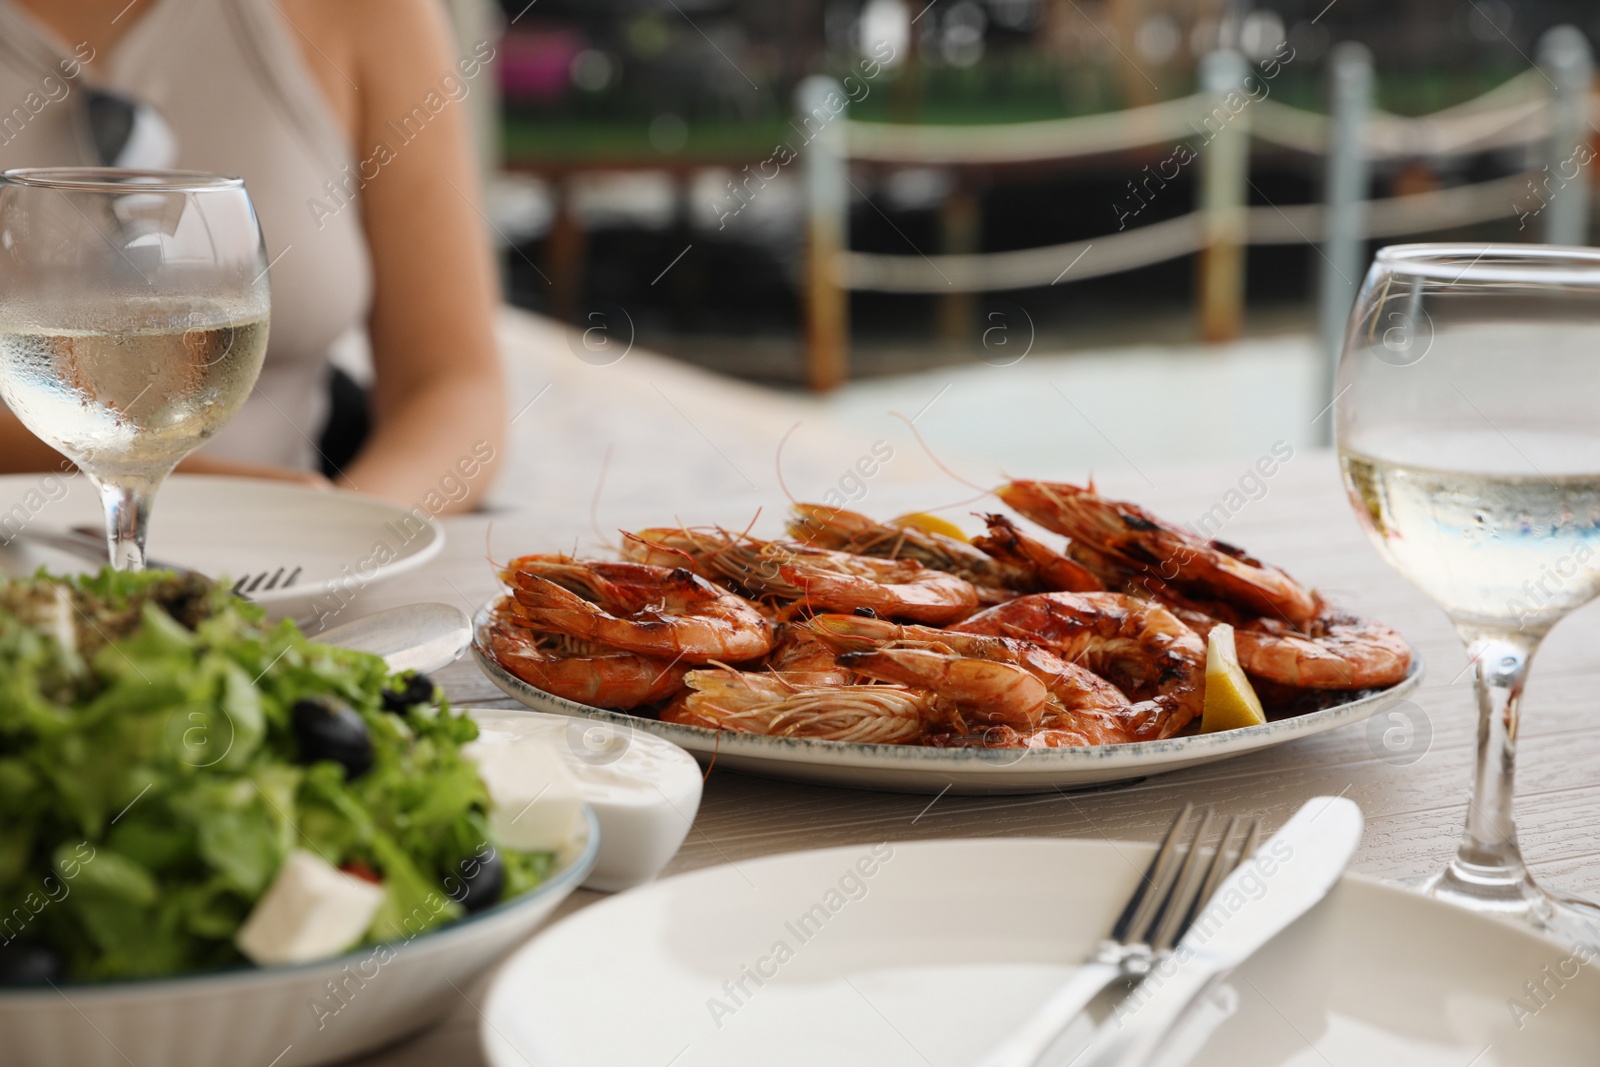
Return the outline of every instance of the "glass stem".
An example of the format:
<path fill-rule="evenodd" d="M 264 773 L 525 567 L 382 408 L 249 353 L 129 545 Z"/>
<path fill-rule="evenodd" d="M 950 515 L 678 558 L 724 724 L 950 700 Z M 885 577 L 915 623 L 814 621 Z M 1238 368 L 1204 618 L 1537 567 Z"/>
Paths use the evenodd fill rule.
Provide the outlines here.
<path fill-rule="evenodd" d="M 117 485 L 106 483 L 99 485 L 104 511 L 110 562 L 114 570 L 136 572 L 145 570 L 145 547 L 148 519 L 154 494 L 154 489 L 135 483 Z"/>
<path fill-rule="evenodd" d="M 1488 630 L 1463 624 L 1458 626 L 1471 658 L 1480 719 L 1473 792 L 1458 853 L 1435 890 L 1470 897 L 1480 906 L 1497 904 L 1512 910 L 1523 908 L 1534 891 L 1519 848 L 1513 812 L 1515 758 L 1521 700 L 1530 661 L 1543 635 L 1517 631 Z"/>

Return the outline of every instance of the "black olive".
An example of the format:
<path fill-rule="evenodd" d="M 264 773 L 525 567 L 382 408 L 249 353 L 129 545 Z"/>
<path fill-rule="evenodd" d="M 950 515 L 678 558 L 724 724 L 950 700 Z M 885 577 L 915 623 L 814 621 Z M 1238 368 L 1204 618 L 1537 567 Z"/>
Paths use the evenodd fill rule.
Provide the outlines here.
<path fill-rule="evenodd" d="M 373 761 L 373 752 L 370 736 L 365 722 L 353 708 L 335 697 L 304 698 L 294 704 L 292 710 L 293 727 L 303 763 L 330 760 L 345 767 L 347 780 L 358 778 L 369 770 Z"/>
<path fill-rule="evenodd" d="M 59 981 L 62 976 L 62 961 L 60 955 L 49 947 L 31 942 L 17 941 L 0 947 L 0 986 L 34 986 Z"/>
<path fill-rule="evenodd" d="M 505 867 L 498 850 L 490 850 L 487 856 L 480 854 L 469 857 L 458 864 L 461 888 L 451 896 L 469 912 L 481 910 L 498 902 L 503 894 L 505 882 Z"/>
<path fill-rule="evenodd" d="M 381 703 L 384 710 L 396 714 L 405 714 L 412 706 L 433 704 L 436 699 L 437 688 L 431 679 L 425 673 L 417 672 L 408 678 L 401 689 L 385 688 L 381 694 Z"/>

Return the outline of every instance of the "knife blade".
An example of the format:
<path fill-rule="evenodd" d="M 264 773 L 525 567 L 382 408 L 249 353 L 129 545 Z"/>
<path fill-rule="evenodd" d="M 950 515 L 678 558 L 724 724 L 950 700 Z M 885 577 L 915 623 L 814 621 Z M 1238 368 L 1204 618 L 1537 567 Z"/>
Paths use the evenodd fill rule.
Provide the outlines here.
<path fill-rule="evenodd" d="M 1322 900 L 1340 879 L 1362 837 L 1363 817 L 1357 804 L 1342 797 L 1316 797 L 1307 803 L 1245 863 L 1226 879 L 1177 947 L 1165 968 L 1157 966 L 1103 1021 L 1089 1044 L 1074 1060 L 1075 1067 L 1142 1067 L 1153 1057 L 1170 1031 L 1192 1005 L 1221 979 Z"/>
<path fill-rule="evenodd" d="M 393 672 L 409 670 L 432 672 L 455 662 L 472 641 L 471 620 L 459 609 L 449 604 L 421 603 L 384 610 L 311 636 L 312 641 L 337 645 L 379 655 Z"/>

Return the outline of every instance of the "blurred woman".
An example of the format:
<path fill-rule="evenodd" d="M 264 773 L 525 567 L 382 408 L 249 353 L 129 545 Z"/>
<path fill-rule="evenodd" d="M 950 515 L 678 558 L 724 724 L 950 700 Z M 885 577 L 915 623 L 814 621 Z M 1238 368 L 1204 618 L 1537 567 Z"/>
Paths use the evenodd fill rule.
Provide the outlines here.
<path fill-rule="evenodd" d="M 0 0 L 0 168 L 102 164 L 166 166 L 242 176 L 257 208 L 271 265 L 272 315 L 269 347 L 259 384 L 237 419 L 178 469 L 322 482 L 324 471 L 336 485 L 409 503 L 419 502 L 446 476 L 475 471 L 454 509 L 469 508 L 485 489 L 506 428 L 503 384 L 492 327 L 498 292 L 473 163 L 466 98 L 490 72 L 491 42 L 457 50 L 440 0 Z M 364 326 L 372 347 L 371 428 L 353 456 L 332 456 L 350 418 L 331 419 L 329 350 L 337 339 Z M 0 471 L 58 469 L 63 461 L 0 406 Z"/>

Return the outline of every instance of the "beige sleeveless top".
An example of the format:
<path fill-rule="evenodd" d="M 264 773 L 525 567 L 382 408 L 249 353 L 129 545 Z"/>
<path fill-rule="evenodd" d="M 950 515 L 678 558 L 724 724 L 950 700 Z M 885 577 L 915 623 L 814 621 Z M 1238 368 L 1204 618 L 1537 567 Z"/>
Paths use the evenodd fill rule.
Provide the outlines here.
<path fill-rule="evenodd" d="M 324 182 L 339 184 L 344 168 L 357 160 L 273 0 L 158 0 L 108 53 L 97 56 L 78 78 L 152 105 L 174 130 L 177 141 L 176 167 L 242 176 L 257 209 L 269 259 L 272 306 L 269 347 L 258 386 L 237 418 L 204 448 L 207 456 L 304 468 L 316 466 L 315 442 L 327 417 L 326 381 L 329 348 L 338 337 L 363 324 L 371 301 L 372 269 L 357 203 L 330 216 Z M 9 0 L 0 0 L 0 100 L 6 108 L 33 98 L 21 113 L 0 114 L 0 168 L 98 164 L 79 132 L 81 97 L 63 74 L 78 42 L 63 42 Z"/>

